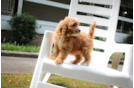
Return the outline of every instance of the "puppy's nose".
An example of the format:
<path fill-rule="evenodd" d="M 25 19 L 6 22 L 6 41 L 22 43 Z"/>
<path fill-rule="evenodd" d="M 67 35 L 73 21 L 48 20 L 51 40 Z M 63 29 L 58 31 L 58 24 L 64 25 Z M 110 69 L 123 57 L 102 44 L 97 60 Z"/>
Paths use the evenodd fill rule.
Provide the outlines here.
<path fill-rule="evenodd" d="M 80 32 L 82 30 L 77 30 Z"/>

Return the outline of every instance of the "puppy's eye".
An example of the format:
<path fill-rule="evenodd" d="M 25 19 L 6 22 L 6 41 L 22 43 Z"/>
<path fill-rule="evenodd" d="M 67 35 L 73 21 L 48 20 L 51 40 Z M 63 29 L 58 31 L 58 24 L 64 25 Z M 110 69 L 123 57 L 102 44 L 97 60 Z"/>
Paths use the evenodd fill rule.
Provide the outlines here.
<path fill-rule="evenodd" d="M 75 27 L 76 25 L 77 24 L 73 24 L 72 27 Z"/>

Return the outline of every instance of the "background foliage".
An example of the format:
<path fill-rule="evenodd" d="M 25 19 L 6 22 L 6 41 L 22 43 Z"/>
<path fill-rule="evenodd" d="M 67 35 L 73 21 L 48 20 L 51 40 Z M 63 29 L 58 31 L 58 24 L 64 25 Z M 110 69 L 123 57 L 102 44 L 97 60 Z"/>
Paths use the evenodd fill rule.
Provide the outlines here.
<path fill-rule="evenodd" d="M 133 33 L 131 33 L 124 41 L 124 42 L 129 44 L 133 44 Z"/>
<path fill-rule="evenodd" d="M 14 41 L 12 42 L 16 41 L 17 44 L 27 44 L 31 41 L 34 36 L 35 32 L 36 27 L 37 29 L 36 22 L 36 17 L 30 15 L 25 13 L 21 13 L 23 14 L 15 15 L 8 21 L 8 22 L 11 27 L 11 30 L 12 38 Z"/>

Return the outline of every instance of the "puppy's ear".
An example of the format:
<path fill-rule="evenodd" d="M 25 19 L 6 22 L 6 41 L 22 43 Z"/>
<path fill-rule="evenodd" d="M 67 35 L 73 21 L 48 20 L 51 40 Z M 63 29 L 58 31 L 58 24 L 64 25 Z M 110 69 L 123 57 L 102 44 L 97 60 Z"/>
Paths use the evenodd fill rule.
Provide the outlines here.
<path fill-rule="evenodd" d="M 62 31 L 61 33 L 62 29 L 61 29 L 63 25 L 63 20 L 61 20 L 56 28 L 56 30 L 55 31 L 58 36 L 61 36 L 62 35 Z"/>
<path fill-rule="evenodd" d="M 67 24 L 69 20 L 69 17 L 67 15 L 64 19 L 64 20 Z"/>
<path fill-rule="evenodd" d="M 62 36 L 66 36 L 67 34 L 67 29 L 61 29 Z"/>
<path fill-rule="evenodd" d="M 67 16 L 63 19 L 67 19 L 69 17 Z"/>

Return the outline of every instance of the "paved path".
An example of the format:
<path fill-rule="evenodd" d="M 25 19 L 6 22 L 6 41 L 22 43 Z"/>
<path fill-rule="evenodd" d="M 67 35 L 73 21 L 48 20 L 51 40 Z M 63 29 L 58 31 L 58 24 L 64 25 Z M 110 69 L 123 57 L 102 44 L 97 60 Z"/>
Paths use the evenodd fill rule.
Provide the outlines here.
<path fill-rule="evenodd" d="M 37 59 L 38 58 L 32 58 L 18 57 L 1 56 L 1 73 L 12 74 L 33 74 Z M 118 68 L 119 71 L 123 70 L 122 69 L 122 65 L 119 65 Z M 108 67 L 111 67 L 111 64 L 108 64 Z"/>
<path fill-rule="evenodd" d="M 26 58 L 22 57 L 24 58 L 20 57 L 13 57 L 1 56 L 1 73 L 12 74 L 33 74 L 35 66 L 37 59 L 35 58 Z"/>

